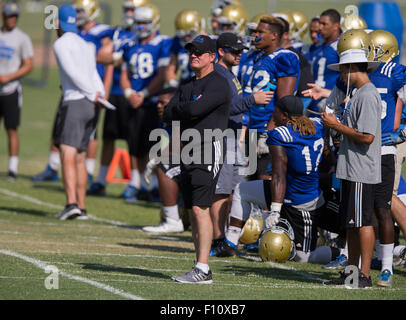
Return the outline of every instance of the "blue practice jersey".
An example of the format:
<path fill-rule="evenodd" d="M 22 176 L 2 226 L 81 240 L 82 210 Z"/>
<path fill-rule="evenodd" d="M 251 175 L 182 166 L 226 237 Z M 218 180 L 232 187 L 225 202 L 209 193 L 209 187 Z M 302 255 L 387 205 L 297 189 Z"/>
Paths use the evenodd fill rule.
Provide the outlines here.
<path fill-rule="evenodd" d="M 340 74 L 340 73 L 327 68 L 328 65 L 338 63 L 339 61 L 339 56 L 337 52 L 337 47 L 338 39 L 329 44 L 322 43 L 314 53 L 312 63 L 312 68 L 314 80 L 316 84 L 323 88 L 332 89 L 335 85 L 336 81 Z"/>
<path fill-rule="evenodd" d="M 194 73 L 189 63 L 189 56 L 188 52 L 181 44 L 179 37 L 174 37 L 172 41 L 172 44 L 170 49 L 171 53 L 177 57 L 178 64 L 178 68 L 180 72 L 180 77 L 179 79 L 180 83 L 185 81 L 193 77 Z"/>
<path fill-rule="evenodd" d="M 318 44 L 304 44 L 302 48 L 301 47 L 301 52 L 305 57 L 308 60 L 309 64 L 312 64 L 313 58 L 318 49 L 321 47 L 322 43 L 320 42 L 316 43 Z"/>
<path fill-rule="evenodd" d="M 244 89 L 247 94 L 252 94 L 262 89 L 265 90 L 270 81 L 276 80 L 282 77 L 297 77 L 295 92 L 292 94 L 295 94 L 298 86 L 298 81 L 300 74 L 300 64 L 298 55 L 290 50 L 281 48 L 268 55 L 261 55 L 253 67 L 253 71 L 248 84 Z M 256 129 L 260 132 L 264 132 L 273 113 L 275 103 L 277 98 L 275 93 L 275 95 L 267 105 L 255 105 L 249 109 L 249 115 L 250 119 L 249 126 L 250 129 Z"/>
<path fill-rule="evenodd" d="M 247 87 L 250 78 L 252 74 L 253 68 L 255 63 L 263 52 L 263 51 L 251 49 L 250 51 L 244 52 L 241 56 L 240 63 L 238 67 L 238 70 L 237 77 L 243 89 L 243 95 L 246 96 L 251 94 L 253 93 L 245 92 L 244 88 Z M 247 90 L 250 91 L 250 88 Z"/>
<path fill-rule="evenodd" d="M 93 44 L 94 44 L 95 48 L 96 56 L 102 45 L 102 40 L 107 37 L 112 39 L 112 35 L 114 31 L 114 30 L 111 26 L 104 24 L 98 24 L 98 23 L 86 32 L 82 31 L 83 30 L 78 30 L 78 35 L 84 39 L 84 40 Z M 98 62 L 96 66 L 98 72 L 101 79 L 104 79 L 104 65 L 99 63 Z"/>
<path fill-rule="evenodd" d="M 137 38 L 135 33 L 131 31 L 120 26 L 119 26 L 114 29 L 112 36 L 112 39 L 114 48 L 114 52 L 123 52 L 123 47 L 127 44 L 135 43 Z M 121 71 L 121 67 L 115 67 L 113 75 L 113 81 L 110 93 L 114 95 L 123 95 L 123 93 L 120 82 Z"/>
<path fill-rule="evenodd" d="M 157 74 L 158 68 L 168 66 L 170 59 L 170 48 L 172 39 L 164 35 L 157 35 L 146 44 L 136 43 L 130 43 L 123 46 L 123 67 L 128 71 L 132 89 L 136 91 L 141 91 L 149 85 L 152 80 Z M 145 99 L 144 103 L 154 105 L 157 101 L 157 96 L 149 97 Z"/>
<path fill-rule="evenodd" d="M 293 130 L 292 125 L 281 126 L 269 131 L 268 134 L 267 144 L 272 145 L 283 146 L 288 158 L 287 164 L 286 187 L 284 202 L 287 205 L 299 205 L 307 203 L 319 197 L 321 192 L 319 188 L 319 175 L 318 168 L 322 155 L 324 143 L 324 128 L 320 118 L 310 118 L 316 126 L 316 134 L 305 136 Z"/>

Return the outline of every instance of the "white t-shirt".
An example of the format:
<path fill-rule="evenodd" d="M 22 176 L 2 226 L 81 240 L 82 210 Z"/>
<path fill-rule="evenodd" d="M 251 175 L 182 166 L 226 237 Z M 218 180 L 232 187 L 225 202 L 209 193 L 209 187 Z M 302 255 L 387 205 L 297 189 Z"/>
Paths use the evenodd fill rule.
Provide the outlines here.
<path fill-rule="evenodd" d="M 24 59 L 33 57 L 33 48 L 32 43 L 28 35 L 16 27 L 12 31 L 6 32 L 0 31 L 0 75 L 5 75 L 13 73 L 19 70 Z M 2 85 L 0 83 L 0 95 L 8 95 L 14 93 L 20 85 L 20 81 L 17 79 Z"/>
<path fill-rule="evenodd" d="M 73 32 L 68 32 L 63 34 L 60 38 L 55 41 L 54 46 L 54 51 L 59 69 L 64 101 L 78 100 L 85 98 L 91 101 L 95 100 L 98 91 L 104 96 L 105 94 L 104 87 L 96 68 L 95 47 Z"/>

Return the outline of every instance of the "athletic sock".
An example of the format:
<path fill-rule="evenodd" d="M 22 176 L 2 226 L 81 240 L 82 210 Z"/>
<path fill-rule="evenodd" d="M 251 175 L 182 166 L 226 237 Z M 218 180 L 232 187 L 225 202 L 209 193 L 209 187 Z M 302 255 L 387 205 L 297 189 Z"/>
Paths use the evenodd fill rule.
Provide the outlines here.
<path fill-rule="evenodd" d="M 139 172 L 136 168 L 135 170 L 131 170 L 131 177 L 129 185 L 130 185 L 136 188 L 136 189 L 140 189 L 141 185 L 141 177 Z"/>
<path fill-rule="evenodd" d="M 11 156 L 9 159 L 9 171 L 14 172 L 12 173 L 17 173 L 18 169 L 18 163 L 19 159 L 18 156 Z"/>
<path fill-rule="evenodd" d="M 162 209 L 165 216 L 165 217 L 169 218 L 173 220 L 179 221 L 180 220 L 178 208 L 178 205 L 174 205 L 176 206 L 163 206 Z"/>
<path fill-rule="evenodd" d="M 57 152 L 51 151 L 49 155 L 49 159 L 48 164 L 50 168 L 56 171 L 58 171 L 60 167 L 61 163 L 60 156 L 59 152 Z"/>
<path fill-rule="evenodd" d="M 377 259 L 380 261 L 382 260 L 382 249 L 379 238 L 378 240 L 375 240 L 375 250 Z"/>
<path fill-rule="evenodd" d="M 99 173 L 96 182 L 101 184 L 105 186 L 106 184 L 106 178 L 109 168 L 109 166 L 101 165 L 99 169 Z"/>
<path fill-rule="evenodd" d="M 195 266 L 197 268 L 204 272 L 206 274 L 208 273 L 210 269 L 209 270 L 209 265 L 207 264 L 202 263 L 198 262 L 197 262 Z"/>
<path fill-rule="evenodd" d="M 236 246 L 238 245 L 239 240 L 241 232 L 242 229 L 238 227 L 233 226 L 229 226 L 227 231 L 226 234 L 226 239 L 231 243 Z"/>
<path fill-rule="evenodd" d="M 394 243 L 390 244 L 381 244 L 382 256 L 382 266 L 381 271 L 388 270 L 392 272 L 393 260 L 393 255 Z"/>
<path fill-rule="evenodd" d="M 95 168 L 96 160 L 97 159 L 87 158 L 86 161 L 86 169 L 88 174 L 93 176 Z"/>
<path fill-rule="evenodd" d="M 347 258 L 348 260 L 348 245 L 347 242 L 344 248 L 340 250 L 340 254 L 345 255 Z"/>

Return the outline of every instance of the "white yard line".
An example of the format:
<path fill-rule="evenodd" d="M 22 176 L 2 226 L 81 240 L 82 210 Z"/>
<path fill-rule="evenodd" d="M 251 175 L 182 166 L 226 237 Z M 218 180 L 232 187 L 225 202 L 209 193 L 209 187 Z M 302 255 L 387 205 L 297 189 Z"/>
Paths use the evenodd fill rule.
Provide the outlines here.
<path fill-rule="evenodd" d="M 64 206 L 57 205 L 43 201 L 33 197 L 21 194 L 8 190 L 9 189 L 0 188 L 0 193 L 5 195 L 32 203 L 42 206 L 44 206 L 52 209 L 63 210 Z M 96 221 L 107 223 L 116 226 L 128 226 L 128 224 L 119 221 L 111 220 L 94 216 L 88 213 L 89 219 Z"/>
<path fill-rule="evenodd" d="M 93 280 L 78 276 L 75 276 L 60 270 L 58 274 L 71 280 L 73 280 L 88 284 L 95 287 L 109 292 L 127 299 L 136 300 L 145 300 L 138 296 L 127 293 L 121 290 L 115 288 Z M 6 255 L 14 257 L 23 260 L 32 264 L 41 269 L 46 269 L 48 265 L 41 261 L 21 254 L 14 252 L 6 250 L 0 250 L 0 253 Z"/>

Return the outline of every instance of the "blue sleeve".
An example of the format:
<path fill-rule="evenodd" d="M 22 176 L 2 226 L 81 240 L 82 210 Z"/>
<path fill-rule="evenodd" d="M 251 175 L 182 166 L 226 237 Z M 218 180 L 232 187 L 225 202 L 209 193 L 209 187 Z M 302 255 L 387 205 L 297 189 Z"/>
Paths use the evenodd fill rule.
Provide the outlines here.
<path fill-rule="evenodd" d="M 173 37 L 175 38 L 172 38 L 172 42 L 170 46 L 170 52 L 176 55 L 177 55 L 182 47 L 181 46 L 177 37 Z"/>
<path fill-rule="evenodd" d="M 274 145 L 287 146 L 288 144 L 289 138 L 288 134 L 290 135 L 287 128 L 283 126 L 281 126 L 267 132 L 268 136 L 268 138 L 266 142 L 268 145 Z"/>
<path fill-rule="evenodd" d="M 294 53 L 292 52 L 293 53 L 282 54 L 278 55 L 277 60 L 276 78 L 285 77 L 298 77 L 300 73 L 300 64 L 298 56 Z"/>
<path fill-rule="evenodd" d="M 402 65 L 397 65 L 395 69 L 394 71 L 393 69 L 393 81 L 394 79 L 393 85 L 396 92 L 406 85 L 406 67 Z"/>

